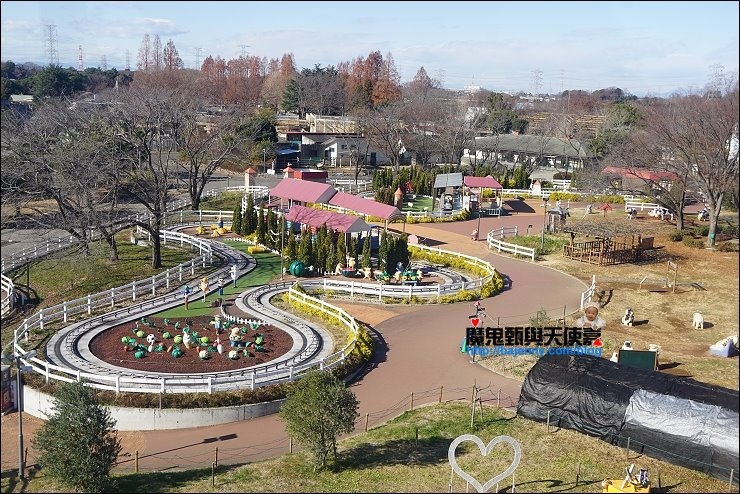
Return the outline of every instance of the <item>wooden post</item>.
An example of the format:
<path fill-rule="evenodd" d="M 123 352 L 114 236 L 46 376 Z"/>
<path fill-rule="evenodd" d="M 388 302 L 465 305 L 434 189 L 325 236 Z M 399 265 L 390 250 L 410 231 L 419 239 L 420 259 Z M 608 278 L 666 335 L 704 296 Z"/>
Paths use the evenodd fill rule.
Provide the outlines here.
<path fill-rule="evenodd" d="M 216 462 L 212 463 L 212 487 L 215 486 L 215 474 Z"/>
<path fill-rule="evenodd" d="M 415 429 L 415 443 L 418 444 L 419 432 L 419 430 L 417 426 Z"/>
<path fill-rule="evenodd" d="M 135 452 L 135 473 L 139 473 L 139 453 L 137 449 Z"/>
<path fill-rule="evenodd" d="M 214 456 L 214 463 L 217 467 L 218 465 L 218 447 L 215 447 Z"/>
<path fill-rule="evenodd" d="M 501 392 L 501 388 L 498 389 L 497 398 L 497 408 L 500 408 L 500 402 Z"/>
<path fill-rule="evenodd" d="M 475 399 L 476 389 L 476 385 L 474 384 L 472 388 L 471 400 L 471 404 L 473 403 Z"/>
<path fill-rule="evenodd" d="M 440 405 L 442 401 L 443 387 L 442 385 L 440 388 L 440 391 L 438 403 L 440 403 Z"/>
<path fill-rule="evenodd" d="M 581 466 L 581 462 L 579 461 L 577 465 L 577 471 L 575 485 L 577 487 L 579 483 L 580 474 Z"/>
<path fill-rule="evenodd" d="M 293 442 L 292 437 L 289 437 L 289 453 L 293 454 Z"/>
<path fill-rule="evenodd" d="M 734 472 L 734 468 L 732 468 L 730 474 L 728 490 L 728 492 L 732 492 L 733 482 Z"/>
<path fill-rule="evenodd" d="M 411 401 L 410 410 L 413 410 L 414 408 L 414 394 L 412 390 L 411 395 Z"/>
<path fill-rule="evenodd" d="M 550 412 L 548 409 L 547 416 L 546 424 L 547 428 L 547 432 L 549 435 L 550 431 Z"/>
<path fill-rule="evenodd" d="M 366 413 L 365 418 L 365 422 L 364 431 L 367 432 L 368 430 L 368 425 L 369 413 Z"/>
<path fill-rule="evenodd" d="M 631 439 L 632 438 L 628 437 L 626 446 L 625 451 L 626 458 L 629 458 L 629 453 L 630 441 Z"/>

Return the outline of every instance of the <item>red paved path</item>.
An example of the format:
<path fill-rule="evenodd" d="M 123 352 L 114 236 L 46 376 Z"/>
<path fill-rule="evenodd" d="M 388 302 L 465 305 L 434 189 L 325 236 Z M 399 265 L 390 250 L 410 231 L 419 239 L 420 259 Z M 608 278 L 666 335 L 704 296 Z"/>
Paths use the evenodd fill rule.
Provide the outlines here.
<path fill-rule="evenodd" d="M 351 386 L 361 403 L 357 431 L 363 431 L 366 412 L 371 427 L 391 418 L 410 408 L 412 391 L 415 405 L 438 401 L 440 386 L 444 386 L 443 400 L 470 399 L 473 383 L 489 388 L 481 396 L 494 404 L 500 387 L 502 406 L 515 406 L 520 390 L 520 382 L 502 377 L 472 362 L 459 349 L 472 308 L 470 303 L 436 306 L 373 306 L 398 314 L 374 326 L 384 343 L 379 348 L 379 363 Z M 208 466 L 213 460 L 215 447 L 219 448 L 219 463 L 240 463 L 279 455 L 288 451 L 288 439 L 281 421 L 274 415 L 240 422 L 207 427 L 173 430 L 124 433 L 124 450 L 131 453 L 131 460 L 118 467 L 122 471 L 134 471 L 134 450 L 139 451 L 139 469 L 144 471 Z M 531 315 L 541 308 L 571 312 L 577 310 L 584 283 L 568 275 L 533 263 L 489 253 L 484 241 L 474 242 L 469 236 L 477 224 L 477 219 L 465 222 L 445 224 L 407 225 L 405 231 L 435 240 L 438 247 L 477 256 L 489 260 L 502 273 L 512 279 L 511 289 L 484 301 L 489 325 L 496 325 L 494 318 L 501 317 L 501 324 L 526 324 Z M 541 228 L 542 210 L 497 218 L 483 218 L 481 231 L 486 232 L 496 227 L 517 224 L 524 233 L 530 223 L 538 233 Z M 17 435 L 14 425 L 18 417 L 14 413 L 2 418 L 3 468 L 16 463 Z M 30 439 L 39 422 L 28 415 L 23 435 Z M 349 312 L 363 320 L 362 306 L 357 305 Z M 32 453 L 27 463 L 33 464 Z"/>

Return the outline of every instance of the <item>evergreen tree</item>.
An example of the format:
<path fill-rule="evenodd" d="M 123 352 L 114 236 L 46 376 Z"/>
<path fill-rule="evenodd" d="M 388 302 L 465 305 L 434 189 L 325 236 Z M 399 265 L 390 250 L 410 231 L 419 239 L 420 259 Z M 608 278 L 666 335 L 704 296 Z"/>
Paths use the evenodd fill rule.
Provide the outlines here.
<path fill-rule="evenodd" d="M 256 227 L 257 235 L 257 243 L 262 245 L 266 245 L 267 229 L 267 225 L 263 209 L 261 205 L 260 206 L 257 213 L 257 229 Z"/>
<path fill-rule="evenodd" d="M 279 238 L 272 234 L 277 231 L 274 228 L 275 220 L 273 211 L 270 207 L 267 211 L 266 226 L 267 233 L 266 238 L 266 244 L 270 249 L 274 249 L 276 240 L 279 241 Z"/>
<path fill-rule="evenodd" d="M 242 219 L 241 208 L 241 204 L 238 204 L 234 209 L 233 215 L 232 226 L 232 232 L 238 235 L 241 235 Z"/>
<path fill-rule="evenodd" d="M 301 262 L 307 267 L 313 265 L 312 239 L 312 235 L 310 230 L 306 230 L 301 233 L 300 241 L 298 247 L 297 259 Z"/>
<path fill-rule="evenodd" d="M 254 200 L 252 194 L 248 194 L 247 200 L 247 204 L 245 213 L 246 223 L 246 229 L 243 229 L 242 234 L 245 235 L 250 235 L 256 231 L 257 227 L 257 223 L 256 219 L 257 217 L 254 205 Z"/>
<path fill-rule="evenodd" d="M 289 266 L 293 261 L 297 259 L 297 248 L 295 235 L 291 226 L 288 230 L 286 238 L 285 253 L 284 252 L 286 263 Z"/>
<path fill-rule="evenodd" d="M 86 387 L 83 381 L 74 381 L 70 383 L 63 383 L 55 394 L 51 414 L 38 431 L 31 444 L 39 451 L 38 461 L 46 475 L 75 490 L 85 492 L 104 492 L 111 487 L 112 481 L 110 473 L 116 462 L 121 449 L 120 440 L 116 437 L 115 420 L 111 418 L 110 411 L 99 403 L 92 388 Z"/>
<path fill-rule="evenodd" d="M 364 237 L 362 251 L 362 260 L 361 264 L 363 268 L 372 268 L 371 249 L 371 239 L 370 232 L 368 232 L 368 235 Z"/>
<path fill-rule="evenodd" d="M 338 260 L 342 265 L 347 266 L 347 250 L 345 240 L 345 233 L 339 231 L 338 236 L 337 245 L 337 249 L 336 253 Z"/>
<path fill-rule="evenodd" d="M 383 230 L 381 237 L 378 254 L 378 266 L 382 271 L 389 272 L 387 263 L 388 245 L 388 234 L 386 230 Z"/>
<path fill-rule="evenodd" d="M 336 244 L 333 239 L 336 234 L 333 230 L 330 230 L 328 234 L 326 239 L 327 247 L 327 254 L 325 264 L 325 268 L 326 272 L 330 273 L 334 272 L 337 261 L 337 253 Z"/>

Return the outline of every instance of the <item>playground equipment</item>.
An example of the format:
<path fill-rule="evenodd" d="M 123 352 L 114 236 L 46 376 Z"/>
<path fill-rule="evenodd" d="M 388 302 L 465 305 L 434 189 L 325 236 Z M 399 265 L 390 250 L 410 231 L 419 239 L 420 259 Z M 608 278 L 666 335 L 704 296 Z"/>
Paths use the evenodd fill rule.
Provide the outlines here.
<path fill-rule="evenodd" d="M 298 277 L 300 276 L 304 276 L 306 272 L 306 267 L 301 261 L 295 260 L 290 264 L 288 271 L 291 274 Z"/>
<path fill-rule="evenodd" d="M 611 479 L 607 478 L 602 481 L 602 492 L 619 493 L 647 493 L 651 492 L 651 481 L 650 481 L 647 469 L 640 469 L 637 477 L 633 473 L 635 464 L 631 464 L 629 467 L 625 468 L 626 476 L 619 487 Z"/>

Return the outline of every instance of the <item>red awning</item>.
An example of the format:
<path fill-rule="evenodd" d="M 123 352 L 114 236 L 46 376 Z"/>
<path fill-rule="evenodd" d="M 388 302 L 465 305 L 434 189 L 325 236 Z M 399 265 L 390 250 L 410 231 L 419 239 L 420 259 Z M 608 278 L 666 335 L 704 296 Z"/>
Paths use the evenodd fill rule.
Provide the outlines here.
<path fill-rule="evenodd" d="M 357 213 L 381 218 L 388 221 L 394 218 L 404 216 L 397 207 L 392 206 L 354 195 L 341 192 L 337 192 L 329 201 L 329 204 L 338 207 L 353 211 Z"/>
<path fill-rule="evenodd" d="M 336 192 L 335 188 L 328 184 L 290 178 L 283 178 L 269 193 L 271 197 L 277 197 L 305 203 L 319 203 L 326 204 Z"/>
<path fill-rule="evenodd" d="M 471 188 L 482 188 L 499 189 L 503 189 L 502 185 L 494 178 L 489 175 L 485 177 L 465 176 L 464 179 L 464 185 Z"/>
<path fill-rule="evenodd" d="M 357 232 L 370 231 L 371 227 L 363 219 L 358 216 L 350 215 L 300 206 L 292 206 L 284 218 L 289 222 L 304 224 L 316 228 L 326 225 L 329 228 L 341 232 L 353 233 Z"/>

